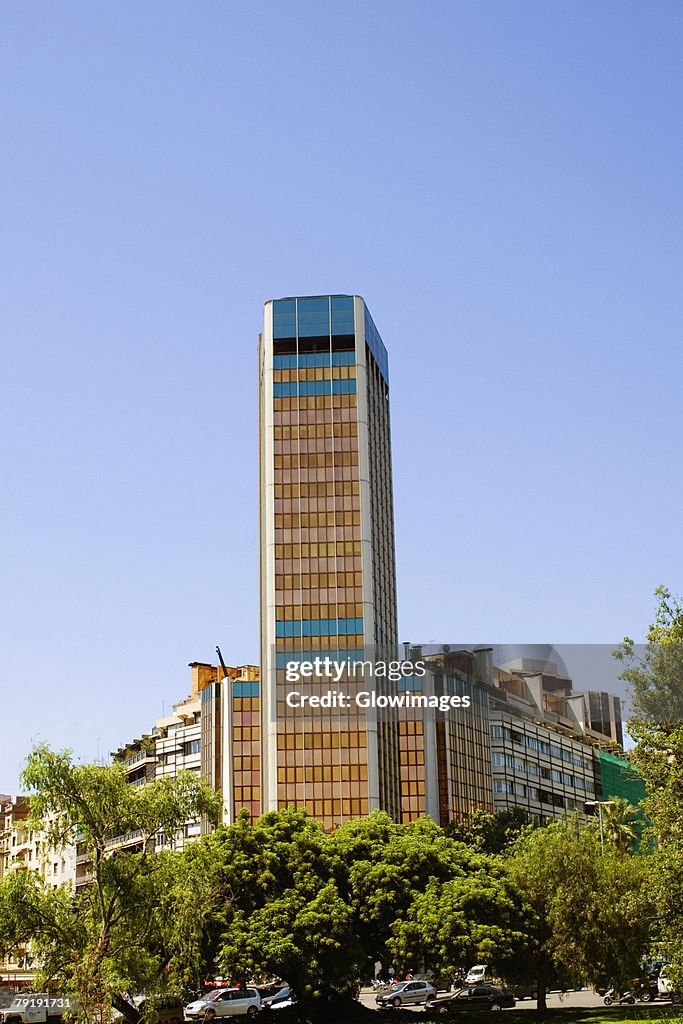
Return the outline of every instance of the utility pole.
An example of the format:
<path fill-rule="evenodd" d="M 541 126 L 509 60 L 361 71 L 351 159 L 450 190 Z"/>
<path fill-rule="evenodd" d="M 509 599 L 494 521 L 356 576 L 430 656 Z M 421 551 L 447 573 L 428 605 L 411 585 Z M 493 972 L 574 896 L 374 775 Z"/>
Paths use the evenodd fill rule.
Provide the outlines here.
<path fill-rule="evenodd" d="M 586 807 L 598 807 L 599 824 L 601 848 L 601 852 L 604 856 L 604 840 L 603 817 L 603 807 L 614 805 L 615 801 L 609 800 L 605 801 L 586 801 L 584 805 Z"/>

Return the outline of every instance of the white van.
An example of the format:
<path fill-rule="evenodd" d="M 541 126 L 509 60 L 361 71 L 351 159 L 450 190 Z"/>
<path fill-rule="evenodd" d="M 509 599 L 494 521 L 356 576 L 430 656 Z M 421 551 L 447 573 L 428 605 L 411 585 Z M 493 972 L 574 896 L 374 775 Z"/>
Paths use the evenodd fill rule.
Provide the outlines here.
<path fill-rule="evenodd" d="M 482 984 L 493 980 L 491 971 L 487 965 L 478 964 L 470 968 L 465 978 L 465 985 L 473 985 Z"/>
<path fill-rule="evenodd" d="M 537 986 L 533 983 L 523 984 L 508 983 L 493 973 L 493 969 L 488 965 L 479 964 L 470 968 L 465 978 L 464 985 L 469 986 L 483 984 L 493 984 L 501 987 L 512 994 L 517 999 L 522 1000 L 528 998 L 537 999 L 538 995 Z"/>
<path fill-rule="evenodd" d="M 657 980 L 657 986 L 659 995 L 670 999 L 672 1003 L 677 1004 L 681 1002 L 681 995 L 677 992 L 672 990 L 672 983 L 669 978 L 667 972 L 667 966 L 662 968 Z"/>

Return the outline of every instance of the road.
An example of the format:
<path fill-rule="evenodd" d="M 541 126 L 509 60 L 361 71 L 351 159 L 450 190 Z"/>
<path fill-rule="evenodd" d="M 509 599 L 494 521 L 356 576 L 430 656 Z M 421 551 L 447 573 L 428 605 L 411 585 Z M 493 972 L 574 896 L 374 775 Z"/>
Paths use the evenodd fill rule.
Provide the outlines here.
<path fill-rule="evenodd" d="M 585 1009 L 603 1006 L 603 998 L 592 990 L 586 989 L 564 993 L 554 992 L 548 994 L 547 1001 L 548 1008 L 581 1008 Z M 361 1003 L 368 1008 L 377 1008 L 376 995 L 371 989 L 363 989 L 359 998 Z M 531 999 L 517 1000 L 516 1009 L 521 1010 L 525 1009 L 536 1010 L 536 1001 Z M 421 1013 L 424 1006 L 404 1007 Z"/>

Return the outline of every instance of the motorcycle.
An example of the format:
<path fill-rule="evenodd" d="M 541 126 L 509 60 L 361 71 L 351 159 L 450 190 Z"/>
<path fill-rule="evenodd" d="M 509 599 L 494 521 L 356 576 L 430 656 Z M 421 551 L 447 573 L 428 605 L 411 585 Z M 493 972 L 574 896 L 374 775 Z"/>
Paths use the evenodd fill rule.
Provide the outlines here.
<path fill-rule="evenodd" d="M 603 1000 L 604 1004 L 608 1006 L 616 1002 L 618 1005 L 629 1004 L 633 1004 L 637 1001 L 635 996 L 632 992 L 627 991 L 620 995 L 614 989 L 610 989 L 606 993 Z"/>

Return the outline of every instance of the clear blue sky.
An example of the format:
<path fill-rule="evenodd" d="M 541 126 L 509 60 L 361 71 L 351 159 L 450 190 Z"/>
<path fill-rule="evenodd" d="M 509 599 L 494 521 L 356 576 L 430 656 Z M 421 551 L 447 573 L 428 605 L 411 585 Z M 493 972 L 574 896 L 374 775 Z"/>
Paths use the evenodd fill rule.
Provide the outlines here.
<path fill-rule="evenodd" d="M 187 690 L 191 660 L 212 660 L 217 642 L 230 663 L 258 660 L 256 343 L 264 299 L 281 295 L 355 291 L 365 296 L 390 353 L 401 641 L 483 637 L 503 642 L 611 642 L 642 633 L 653 614 L 652 590 L 660 581 L 681 590 L 681 351 L 683 6 L 672 2 L 258 2 L 27 2 L 4 5 L 1 37 L 2 221 L 0 308 L 2 340 L 2 711 L 0 791 L 15 790 L 19 762 L 38 737 L 92 758 L 140 732 Z"/>

